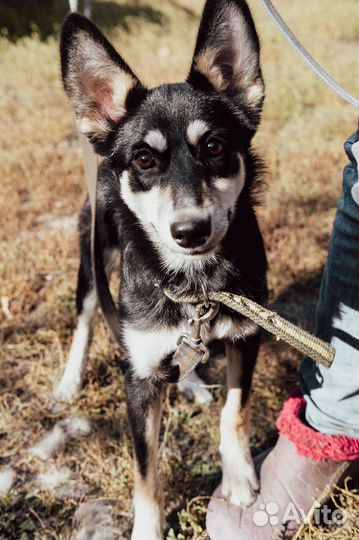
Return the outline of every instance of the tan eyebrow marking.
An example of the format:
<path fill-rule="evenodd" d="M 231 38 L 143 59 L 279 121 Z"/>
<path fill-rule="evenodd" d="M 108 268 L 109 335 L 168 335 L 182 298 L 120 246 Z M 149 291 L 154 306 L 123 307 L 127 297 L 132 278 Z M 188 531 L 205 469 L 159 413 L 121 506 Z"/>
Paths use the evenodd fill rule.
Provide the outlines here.
<path fill-rule="evenodd" d="M 209 129 L 208 125 L 202 120 L 198 119 L 194 120 L 195 121 L 190 122 L 187 128 L 187 138 L 190 144 L 194 146 L 197 144 L 200 139 Z"/>
<path fill-rule="evenodd" d="M 144 141 L 152 148 L 160 152 L 163 152 L 167 147 L 167 141 L 165 137 L 161 132 L 160 130 L 156 129 L 147 132 L 146 136 L 144 137 Z"/>

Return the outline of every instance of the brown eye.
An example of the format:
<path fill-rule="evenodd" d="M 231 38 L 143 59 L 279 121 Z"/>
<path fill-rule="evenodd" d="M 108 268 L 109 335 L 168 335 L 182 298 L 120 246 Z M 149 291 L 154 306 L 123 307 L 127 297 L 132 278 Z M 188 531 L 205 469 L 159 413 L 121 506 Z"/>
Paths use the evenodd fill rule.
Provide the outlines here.
<path fill-rule="evenodd" d="M 207 154 L 211 157 L 217 157 L 223 154 L 224 150 L 224 147 L 221 141 L 214 139 L 207 141 L 206 146 Z"/>
<path fill-rule="evenodd" d="M 148 170 L 154 167 L 156 163 L 156 162 L 153 156 L 149 150 L 143 150 L 136 154 L 135 158 L 135 162 L 138 167 L 143 170 Z"/>

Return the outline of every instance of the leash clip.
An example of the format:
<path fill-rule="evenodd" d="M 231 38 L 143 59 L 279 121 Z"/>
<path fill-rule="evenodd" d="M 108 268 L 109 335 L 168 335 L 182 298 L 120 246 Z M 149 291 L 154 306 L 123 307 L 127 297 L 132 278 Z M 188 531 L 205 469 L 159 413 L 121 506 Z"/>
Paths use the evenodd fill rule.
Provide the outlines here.
<path fill-rule="evenodd" d="M 188 322 L 192 328 L 191 335 L 191 339 L 196 343 L 202 341 L 201 336 L 201 329 L 203 324 L 205 324 L 215 318 L 218 313 L 219 309 L 219 304 L 212 302 L 208 302 L 208 304 L 202 303 L 196 305 L 196 313 L 194 317 L 188 320 Z"/>
<path fill-rule="evenodd" d="M 173 363 L 179 365 L 179 380 L 183 379 L 195 370 L 199 363 L 207 363 L 210 353 L 208 347 L 202 342 L 201 332 L 202 326 L 213 319 L 217 315 L 219 308 L 219 304 L 214 302 L 209 302 L 207 306 L 203 303 L 197 304 L 196 308 L 195 316 L 187 321 L 192 328 L 189 333 L 185 333 L 180 336 L 177 342 L 177 348 L 173 357 Z"/>

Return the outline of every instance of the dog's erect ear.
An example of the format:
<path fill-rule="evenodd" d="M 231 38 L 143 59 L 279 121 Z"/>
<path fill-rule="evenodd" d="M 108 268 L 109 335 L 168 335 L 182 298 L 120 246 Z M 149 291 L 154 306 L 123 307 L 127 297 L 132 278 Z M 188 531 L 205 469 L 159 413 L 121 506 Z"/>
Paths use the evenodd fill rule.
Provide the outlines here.
<path fill-rule="evenodd" d="M 144 90 L 137 78 L 96 26 L 83 16 L 76 14 L 71 14 L 66 20 L 63 27 L 61 37 L 61 60 L 62 76 L 65 89 L 70 99 L 80 131 L 88 136 L 95 146 L 100 146 L 118 122 L 122 120 L 126 115 L 130 95 L 140 95 Z"/>
<path fill-rule="evenodd" d="M 245 0 L 207 0 L 205 5 L 196 43 L 193 61 L 188 79 L 188 82 L 194 86 L 203 90 L 214 90 L 220 93 L 225 93 L 233 99 L 234 103 L 238 103 L 248 108 L 248 120 L 254 129 L 259 122 L 264 96 L 264 85 L 261 73 L 259 56 L 260 50 L 259 41 L 251 14 Z"/>

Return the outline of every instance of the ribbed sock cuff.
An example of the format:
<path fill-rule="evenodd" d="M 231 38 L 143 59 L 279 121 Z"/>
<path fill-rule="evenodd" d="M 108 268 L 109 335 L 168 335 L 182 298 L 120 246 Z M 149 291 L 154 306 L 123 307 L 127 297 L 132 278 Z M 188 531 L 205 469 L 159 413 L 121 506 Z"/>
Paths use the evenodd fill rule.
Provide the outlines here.
<path fill-rule="evenodd" d="M 306 402 L 304 398 L 300 396 L 296 396 L 288 399 L 285 403 L 276 424 L 281 434 L 286 436 L 297 448 L 298 454 L 317 461 L 327 460 L 338 461 L 353 461 L 359 459 L 359 439 L 343 436 L 334 436 L 321 433 L 304 424 L 301 418 L 306 406 Z"/>

